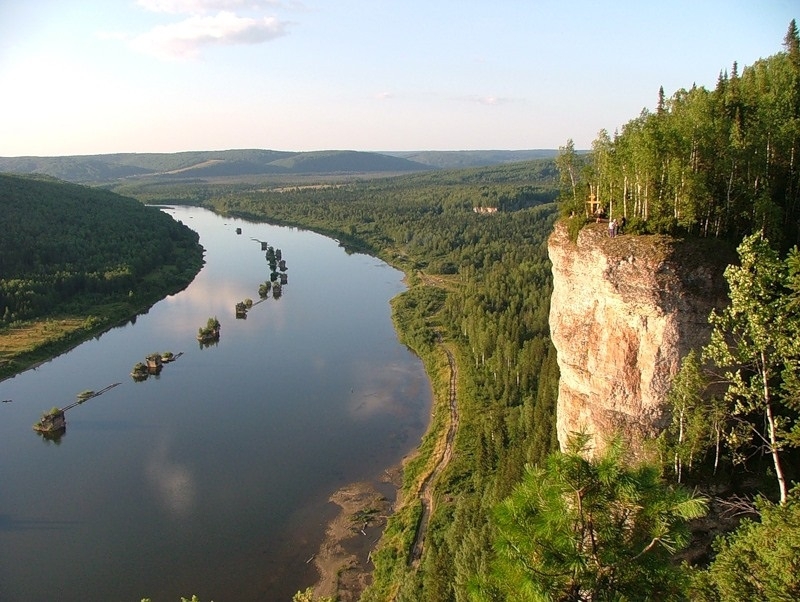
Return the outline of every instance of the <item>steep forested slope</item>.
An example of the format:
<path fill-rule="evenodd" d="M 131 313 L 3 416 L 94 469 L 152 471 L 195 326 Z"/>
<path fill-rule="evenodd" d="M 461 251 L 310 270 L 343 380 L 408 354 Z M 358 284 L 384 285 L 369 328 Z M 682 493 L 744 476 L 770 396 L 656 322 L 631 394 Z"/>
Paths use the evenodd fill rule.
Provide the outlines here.
<path fill-rule="evenodd" d="M 614 550 L 616 532 L 596 537 L 592 532 L 599 521 L 573 522 L 567 532 L 561 531 L 566 511 L 548 516 L 538 484 L 555 479 L 564 484 L 563 472 L 529 473 L 525 487 L 504 503 L 505 511 L 517 510 L 496 546 L 504 550 L 476 600 L 507 599 L 498 592 L 532 591 L 535 599 L 656 599 L 737 602 L 741 600 L 795 600 L 800 594 L 796 557 L 800 557 L 798 458 L 800 451 L 800 275 L 800 175 L 796 162 L 800 143 L 800 33 L 793 19 L 784 38 L 784 50 L 743 69 L 720 73 L 715 90 L 693 86 L 666 98 L 662 88 L 655 112 L 644 111 L 612 138 L 604 130 L 594 143 L 591 157 L 578 157 L 569 141 L 558 156 L 565 223 L 578 243 L 570 249 L 572 258 L 600 226 L 577 235 L 587 220 L 613 224 L 613 219 L 628 219 L 627 233 L 666 233 L 690 240 L 693 236 L 714 237 L 738 244 L 738 257 L 724 270 L 728 301 L 710 313 L 705 335 L 694 340 L 660 405 L 669 421 L 659 437 L 649 469 L 663 475 L 658 488 L 680 492 L 682 483 L 694 484 L 708 496 L 709 516 L 705 524 L 696 524 L 702 545 L 687 555 L 701 566 L 675 574 L 669 591 L 652 589 L 653 580 L 640 573 L 628 585 L 623 582 L 632 560 Z M 580 348 L 575 368 L 610 378 L 596 352 Z M 625 347 L 625 336 L 611 319 L 596 326 L 611 335 L 603 339 L 605 349 Z M 654 359 L 642 363 L 641 341 L 636 336 L 637 359 L 616 363 L 648 370 Z M 556 500 L 585 508 L 585 500 L 562 489 Z M 672 570 L 677 564 L 667 556 L 650 558 L 656 569 Z M 605 390 L 610 416 L 625 404 L 620 398 Z M 664 515 L 664 505 L 649 506 L 642 496 L 638 507 Z M 684 538 L 670 539 L 668 550 L 671 555 L 688 541 Z M 642 315 L 634 297 L 621 314 Z M 579 276 L 561 268 L 556 276 L 557 290 L 564 279 Z M 748 517 L 738 529 L 709 541 L 743 517 Z M 607 458 L 601 458 L 606 476 L 619 469 Z M 642 404 L 641 390 L 629 386 L 634 402 Z M 627 250 L 617 266 L 638 260 Z M 586 492 L 591 488 L 585 479 L 571 491 Z M 581 398 L 581 421 L 592 412 Z M 675 303 L 681 313 L 691 313 L 687 303 Z M 704 261 L 709 277 L 716 258 Z M 623 241 L 605 239 L 609 250 Z M 625 389 L 619 378 L 612 381 L 619 392 Z M 607 496 L 611 478 L 598 491 Z M 638 556 L 644 558 L 654 550 L 655 544 Z M 651 541 L 659 546 L 665 541 L 659 535 Z M 521 511 L 520 498 L 531 501 Z M 565 339 L 556 337 L 560 353 Z M 610 435 L 616 420 L 602 434 Z M 526 544 L 512 551 L 508 544 Z M 648 287 L 638 287 L 636 298 Z"/>
<path fill-rule="evenodd" d="M 155 208 L 146 207 L 137 201 L 104 191 L 47 179 L 0 175 L 0 208 L 3 214 L 3 234 L 0 238 L 0 331 L 8 342 L 19 329 L 51 317 L 76 319 L 78 325 L 49 328 L 52 336 L 39 340 L 30 330 L 14 349 L 4 347 L 2 375 L 14 370 L 9 358 L 19 351 L 32 352 L 37 346 L 54 344 L 52 339 L 67 341 L 112 322 L 134 314 L 168 293 L 178 290 L 190 282 L 202 264 L 202 253 L 196 233 Z M 68 319 L 58 323 L 70 325 Z"/>

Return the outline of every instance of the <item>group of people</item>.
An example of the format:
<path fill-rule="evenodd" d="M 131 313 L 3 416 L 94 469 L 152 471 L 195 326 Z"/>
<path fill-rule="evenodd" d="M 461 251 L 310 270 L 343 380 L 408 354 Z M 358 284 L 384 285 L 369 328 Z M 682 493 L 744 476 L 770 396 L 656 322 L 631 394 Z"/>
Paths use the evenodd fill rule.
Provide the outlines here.
<path fill-rule="evenodd" d="M 622 234 L 627 222 L 625 215 L 618 220 L 615 218 L 608 220 L 609 237 L 613 238 L 620 234 Z M 598 205 L 594 212 L 597 224 L 606 219 L 606 213 L 603 207 Z"/>
<path fill-rule="evenodd" d="M 609 233 L 609 237 L 613 238 L 622 233 L 626 224 L 627 219 L 623 216 L 619 221 L 615 218 L 609 220 L 608 225 Z"/>

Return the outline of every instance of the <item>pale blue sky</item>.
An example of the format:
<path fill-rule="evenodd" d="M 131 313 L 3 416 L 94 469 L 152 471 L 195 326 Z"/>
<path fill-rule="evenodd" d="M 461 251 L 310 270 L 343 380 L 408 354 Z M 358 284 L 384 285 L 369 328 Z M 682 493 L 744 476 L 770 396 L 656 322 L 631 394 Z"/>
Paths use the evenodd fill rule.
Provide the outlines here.
<path fill-rule="evenodd" d="M 741 68 L 780 50 L 790 19 L 800 17 L 796 0 L 621 0 L 615 1 L 551 0 L 0 0 L 0 156 L 80 154 L 257 148 L 284 150 L 443 150 L 556 148 L 572 137 L 577 148 L 588 148 L 600 129 L 616 130 L 646 107 L 653 110 L 661 84 L 668 95 L 693 83 L 713 88 L 719 73 L 737 61 Z"/>

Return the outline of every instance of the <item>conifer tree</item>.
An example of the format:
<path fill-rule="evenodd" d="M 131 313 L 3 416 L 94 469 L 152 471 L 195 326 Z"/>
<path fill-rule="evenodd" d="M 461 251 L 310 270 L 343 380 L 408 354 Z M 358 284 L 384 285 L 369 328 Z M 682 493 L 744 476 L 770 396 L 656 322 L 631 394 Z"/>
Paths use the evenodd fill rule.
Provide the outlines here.
<path fill-rule="evenodd" d="M 715 543 L 716 557 L 708 569 L 695 574 L 690 591 L 691 600 L 698 602 L 739 602 L 744 600 L 767 602 L 792 602 L 800 599 L 800 499 L 792 494 L 785 505 L 773 504 L 761 498 L 756 503 L 759 520 L 746 519 L 735 531 L 721 538 Z"/>
<path fill-rule="evenodd" d="M 610 443 L 601 457 L 588 459 L 584 456 L 589 437 L 577 436 L 571 442 L 566 453 L 557 452 L 548 457 L 543 467 L 529 467 L 521 484 L 496 508 L 495 521 L 499 534 L 496 543 L 498 557 L 493 576 L 473 587 L 473 600 L 593 602 L 629 599 L 675 599 L 684 588 L 684 572 L 669 562 L 671 554 L 685 546 L 690 538 L 685 521 L 705 514 L 707 502 L 678 487 L 670 487 L 660 480 L 657 468 L 651 465 L 630 466 L 626 464 L 626 450 L 618 440 Z"/>
<path fill-rule="evenodd" d="M 787 32 L 784 39 L 784 47 L 787 54 L 795 65 L 800 65 L 800 33 L 799 35 L 795 19 L 791 19 Z"/>

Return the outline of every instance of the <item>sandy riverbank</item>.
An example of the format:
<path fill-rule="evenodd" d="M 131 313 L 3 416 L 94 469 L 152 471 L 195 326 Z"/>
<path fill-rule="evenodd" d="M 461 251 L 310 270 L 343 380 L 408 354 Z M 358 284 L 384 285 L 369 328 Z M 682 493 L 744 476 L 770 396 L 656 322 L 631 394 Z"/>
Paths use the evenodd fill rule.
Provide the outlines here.
<path fill-rule="evenodd" d="M 401 480 L 401 468 L 398 466 L 386 471 L 379 483 L 361 482 L 347 485 L 336 491 L 329 499 L 341 509 L 328 525 L 325 537 L 313 561 L 319 573 L 319 580 L 314 587 L 315 596 L 338 596 L 339 602 L 355 602 L 371 581 L 373 567 L 370 556 L 384 530 L 387 518 L 393 510 Z"/>

